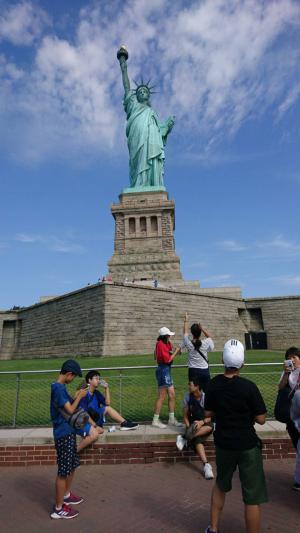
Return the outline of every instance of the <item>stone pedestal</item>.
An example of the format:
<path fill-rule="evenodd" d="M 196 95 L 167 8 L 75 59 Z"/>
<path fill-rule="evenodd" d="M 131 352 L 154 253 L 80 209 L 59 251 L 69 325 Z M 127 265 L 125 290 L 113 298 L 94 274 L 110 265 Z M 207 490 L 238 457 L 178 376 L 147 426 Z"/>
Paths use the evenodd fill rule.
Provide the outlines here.
<path fill-rule="evenodd" d="M 120 203 L 111 205 L 111 211 L 115 221 L 115 230 L 114 253 L 108 264 L 109 273 L 115 281 L 123 282 L 126 278 L 130 281 L 144 279 L 156 279 L 160 281 L 182 280 L 182 275 L 180 271 L 180 258 L 176 255 L 173 232 L 175 228 L 175 201 L 169 200 L 167 191 L 151 191 L 130 193 L 119 195 Z"/>

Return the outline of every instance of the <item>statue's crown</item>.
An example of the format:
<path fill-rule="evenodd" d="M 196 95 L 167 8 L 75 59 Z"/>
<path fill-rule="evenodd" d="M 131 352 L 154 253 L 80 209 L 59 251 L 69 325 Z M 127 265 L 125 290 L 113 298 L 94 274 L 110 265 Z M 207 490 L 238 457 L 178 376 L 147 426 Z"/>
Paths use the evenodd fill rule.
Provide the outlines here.
<path fill-rule="evenodd" d="M 145 83 L 142 78 L 140 82 L 139 83 L 134 80 L 133 80 L 136 86 L 135 91 L 136 94 L 141 88 L 146 88 L 151 96 L 151 94 L 155 94 L 156 91 L 151 90 L 156 86 L 154 85 L 151 86 L 150 83 L 151 79 L 149 79 L 149 81 Z"/>

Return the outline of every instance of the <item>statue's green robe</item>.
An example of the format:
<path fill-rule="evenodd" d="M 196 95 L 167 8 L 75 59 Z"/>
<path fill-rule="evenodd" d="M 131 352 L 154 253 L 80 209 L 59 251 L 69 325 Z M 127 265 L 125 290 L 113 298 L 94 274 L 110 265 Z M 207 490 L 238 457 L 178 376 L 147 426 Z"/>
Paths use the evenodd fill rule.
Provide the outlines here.
<path fill-rule="evenodd" d="M 126 133 L 128 142 L 130 173 L 130 186 L 132 187 L 163 186 L 164 154 L 164 146 L 167 135 L 165 126 L 159 124 L 157 115 L 149 105 L 138 102 L 135 91 L 130 90 L 124 98 L 124 106 L 127 117 L 127 124 Z"/>

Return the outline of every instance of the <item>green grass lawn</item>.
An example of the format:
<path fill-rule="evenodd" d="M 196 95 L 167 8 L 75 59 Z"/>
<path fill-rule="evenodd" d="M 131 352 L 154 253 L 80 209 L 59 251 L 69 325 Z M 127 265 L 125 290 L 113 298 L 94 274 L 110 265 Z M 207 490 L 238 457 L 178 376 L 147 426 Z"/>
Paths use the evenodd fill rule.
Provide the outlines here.
<path fill-rule="evenodd" d="M 151 365 L 155 364 L 152 353 L 151 355 L 108 356 L 102 357 L 74 357 L 80 364 L 84 368 L 99 368 L 125 366 Z M 0 372 L 5 371 L 44 370 L 59 369 L 64 361 L 72 357 L 41 359 L 23 359 L 0 361 Z M 272 362 L 279 362 L 284 360 L 284 352 L 267 350 L 263 351 L 254 350 L 246 352 L 245 363 Z M 215 364 L 221 363 L 221 352 L 214 352 L 209 355 L 210 363 Z M 177 357 L 175 363 L 178 364 L 186 364 L 187 360 L 186 353 Z"/>
<path fill-rule="evenodd" d="M 49 410 L 49 395 L 50 383 L 56 379 L 56 373 L 46 373 L 47 370 L 58 370 L 65 358 L 45 359 L 0 361 L 0 392 L 2 400 L 0 404 L 0 426 L 27 426 L 50 425 Z M 141 422 L 149 421 L 152 417 L 154 401 L 156 396 L 156 383 L 153 368 L 145 369 L 118 370 L 122 366 L 151 366 L 155 364 L 153 355 L 135 355 L 118 357 L 76 358 L 82 368 L 101 368 L 114 367 L 110 370 L 104 372 L 104 377 L 109 380 L 113 406 L 125 416 Z M 268 408 L 268 416 L 272 418 L 277 386 L 282 366 L 271 366 L 264 365 L 259 367 L 245 367 L 242 371 L 246 378 L 250 374 L 250 378 L 257 383 L 262 393 Z M 187 369 L 174 367 L 172 371 L 176 389 L 176 414 L 180 419 L 181 413 L 181 400 L 187 388 Z M 282 362 L 284 353 L 267 351 L 251 351 L 246 353 L 246 363 L 258 363 Z M 26 374 L 20 375 L 18 402 L 16 402 L 17 390 L 17 383 L 16 374 L 1 374 L 1 372 L 8 371 L 18 372 L 26 370 L 39 370 L 44 372 L 40 374 Z M 221 352 L 215 352 L 209 356 L 211 364 L 221 364 Z M 186 364 L 188 357 L 184 354 L 175 359 L 177 364 Z M 69 387 L 73 393 L 81 379 L 76 379 Z M 222 367 L 211 367 L 211 374 L 222 372 Z M 167 409 L 165 405 L 162 412 L 162 418 L 167 417 Z"/>

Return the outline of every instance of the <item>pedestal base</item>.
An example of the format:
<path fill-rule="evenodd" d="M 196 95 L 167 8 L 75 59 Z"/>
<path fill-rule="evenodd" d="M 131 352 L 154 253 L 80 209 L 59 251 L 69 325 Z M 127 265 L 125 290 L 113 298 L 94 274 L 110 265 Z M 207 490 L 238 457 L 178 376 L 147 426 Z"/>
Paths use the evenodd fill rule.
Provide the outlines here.
<path fill-rule="evenodd" d="M 120 197 L 120 203 L 112 205 L 111 210 L 115 220 L 115 240 L 114 253 L 108 264 L 109 272 L 112 276 L 114 281 L 135 280 L 146 280 L 153 279 L 170 281 L 171 280 L 182 280 L 182 275 L 180 271 L 180 259 L 176 254 L 173 233 L 175 225 L 175 202 L 168 199 L 168 194 L 164 187 L 149 187 L 149 191 L 144 189 L 139 191 L 129 188 L 124 190 Z"/>

